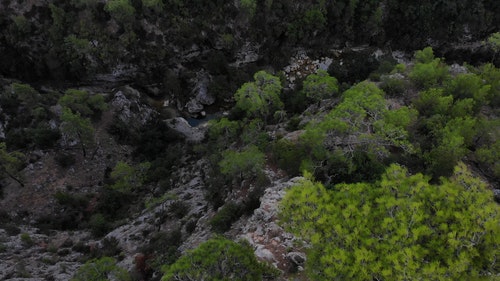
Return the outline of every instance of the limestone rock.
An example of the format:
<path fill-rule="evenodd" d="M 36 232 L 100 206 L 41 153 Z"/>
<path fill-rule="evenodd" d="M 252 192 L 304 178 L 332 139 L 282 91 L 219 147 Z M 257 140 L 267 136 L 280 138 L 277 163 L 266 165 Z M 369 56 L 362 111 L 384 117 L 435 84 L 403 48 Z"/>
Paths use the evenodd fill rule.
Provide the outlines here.
<path fill-rule="evenodd" d="M 114 109 L 115 113 L 120 120 L 134 127 L 138 127 L 144 125 L 156 115 L 155 111 L 148 106 L 141 103 L 140 100 L 141 94 L 136 90 L 126 85 L 116 92 L 111 102 L 111 107 Z"/>
<path fill-rule="evenodd" d="M 289 260 L 297 266 L 302 266 L 306 263 L 305 262 L 307 259 L 305 254 L 301 252 L 291 252 L 286 255 L 286 256 L 288 260 Z"/>
<path fill-rule="evenodd" d="M 192 99 L 186 104 L 187 110 L 190 114 L 198 113 L 202 112 L 204 108 L 202 104 L 195 99 Z"/>
<path fill-rule="evenodd" d="M 197 102 L 203 105 L 210 105 L 214 104 L 216 99 L 215 98 L 208 90 L 208 86 L 210 82 L 210 78 L 209 74 L 204 71 L 201 71 L 197 74 L 196 79 L 195 86 L 193 90 L 195 94 L 196 98 L 195 98 Z"/>
<path fill-rule="evenodd" d="M 194 127 L 190 126 L 186 119 L 180 117 L 165 120 L 168 127 L 176 131 L 185 137 L 188 142 L 199 143 L 204 139 L 205 135 L 206 128 L 202 126 Z"/>

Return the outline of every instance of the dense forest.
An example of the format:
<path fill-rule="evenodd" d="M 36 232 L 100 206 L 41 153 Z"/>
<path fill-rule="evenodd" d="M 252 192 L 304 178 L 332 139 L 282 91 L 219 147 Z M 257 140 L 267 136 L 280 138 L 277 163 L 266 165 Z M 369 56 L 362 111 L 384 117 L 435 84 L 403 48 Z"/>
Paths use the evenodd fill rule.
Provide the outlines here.
<path fill-rule="evenodd" d="M 494 0 L 472 1 L 322 1 L 248 0 L 229 1 L 167 0 L 97 0 L 45 1 L 7 0 L 0 2 L 0 232 L 0 279 L 5 280 L 458 280 L 500 280 L 500 270 L 500 67 L 500 4 Z"/>

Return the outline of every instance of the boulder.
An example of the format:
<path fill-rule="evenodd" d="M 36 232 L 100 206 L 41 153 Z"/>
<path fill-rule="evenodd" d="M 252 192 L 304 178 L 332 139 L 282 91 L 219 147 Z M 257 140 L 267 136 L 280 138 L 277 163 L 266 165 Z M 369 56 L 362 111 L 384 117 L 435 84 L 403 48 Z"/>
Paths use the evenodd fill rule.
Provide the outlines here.
<path fill-rule="evenodd" d="M 286 257 L 287 259 L 297 266 L 302 266 L 306 263 L 305 262 L 307 259 L 305 254 L 301 252 L 291 252 L 286 255 Z"/>
<path fill-rule="evenodd" d="M 202 105 L 210 105 L 214 104 L 216 99 L 215 98 L 208 90 L 208 86 L 210 82 L 210 77 L 206 72 L 202 71 L 197 74 L 193 91 L 195 94 L 195 100 Z"/>
<path fill-rule="evenodd" d="M 195 143 L 199 143 L 204 139 L 205 135 L 206 128 L 202 126 L 197 127 L 193 127 L 189 124 L 187 120 L 181 117 L 164 120 L 168 127 L 179 133 L 185 137 L 186 141 Z"/>
<path fill-rule="evenodd" d="M 202 104 L 195 99 L 192 99 L 186 104 L 187 110 L 190 114 L 198 113 L 202 112 L 204 108 Z"/>
<path fill-rule="evenodd" d="M 111 102 L 111 106 L 120 120 L 134 127 L 138 127 L 144 125 L 149 121 L 155 116 L 155 111 L 147 105 L 140 102 L 141 94 L 136 90 L 126 85 L 116 92 Z"/>

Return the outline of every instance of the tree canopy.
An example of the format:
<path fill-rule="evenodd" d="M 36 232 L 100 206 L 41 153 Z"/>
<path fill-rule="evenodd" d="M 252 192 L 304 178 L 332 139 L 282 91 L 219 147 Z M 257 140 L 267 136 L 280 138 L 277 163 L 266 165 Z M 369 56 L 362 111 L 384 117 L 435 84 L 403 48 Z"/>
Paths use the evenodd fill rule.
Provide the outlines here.
<path fill-rule="evenodd" d="M 247 117 L 256 117 L 264 119 L 273 116 L 274 112 L 283 108 L 283 104 L 279 97 L 282 87 L 279 78 L 264 71 L 260 71 L 254 74 L 254 80 L 256 81 L 246 83 L 236 92 L 235 97 L 236 103 L 235 107 L 245 113 Z"/>
<path fill-rule="evenodd" d="M 474 280 L 497 273 L 500 268 L 499 260 L 500 230 L 500 207 L 494 202 L 491 192 L 481 180 L 473 177 L 464 164 L 460 163 L 455 169 L 453 177 L 435 185 L 429 183 L 429 179 L 421 174 L 410 175 L 404 167 L 393 164 L 388 168 L 379 181 L 371 183 L 338 184 L 328 191 L 321 183 L 315 182 L 309 176 L 288 191 L 281 205 L 281 221 L 294 233 L 299 235 L 312 244 L 306 265 L 309 276 L 314 280 Z"/>

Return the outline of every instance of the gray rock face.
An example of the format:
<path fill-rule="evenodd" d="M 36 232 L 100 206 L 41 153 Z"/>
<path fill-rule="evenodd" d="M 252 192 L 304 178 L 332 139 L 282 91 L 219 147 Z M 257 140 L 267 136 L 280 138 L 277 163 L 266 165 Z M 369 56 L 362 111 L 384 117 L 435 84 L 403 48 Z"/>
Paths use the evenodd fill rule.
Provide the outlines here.
<path fill-rule="evenodd" d="M 305 262 L 305 254 L 298 252 L 297 250 L 290 252 L 290 249 L 295 249 L 295 243 L 297 239 L 291 234 L 287 232 L 277 223 L 279 203 L 285 194 L 286 190 L 301 178 L 294 178 L 285 182 L 277 182 L 265 190 L 264 194 L 261 198 L 261 204 L 249 218 L 243 219 L 234 225 L 232 229 L 237 229 L 239 234 L 238 238 L 247 240 L 254 248 L 255 255 L 261 259 L 270 262 L 280 269 L 287 270 L 292 267 L 296 267 L 300 264 Z"/>
<path fill-rule="evenodd" d="M 500 189 L 493 189 L 494 197 L 497 202 L 500 202 Z"/>
<path fill-rule="evenodd" d="M 468 71 L 465 67 L 460 65 L 456 63 L 453 63 L 449 68 L 449 70 L 450 74 L 455 75 L 468 73 Z"/>
<path fill-rule="evenodd" d="M 202 126 L 194 127 L 190 126 L 186 119 L 180 117 L 165 120 L 168 127 L 174 130 L 183 135 L 188 142 L 199 143 L 204 139 L 205 135 L 206 128 Z"/>
<path fill-rule="evenodd" d="M 301 252 L 291 252 L 286 255 L 287 259 L 294 263 L 297 266 L 302 266 L 306 263 L 305 262 L 307 259 L 305 254 Z"/>
<path fill-rule="evenodd" d="M 202 112 L 204 108 L 202 104 L 195 99 L 192 99 L 186 104 L 187 110 L 190 114 L 198 113 Z"/>
<path fill-rule="evenodd" d="M 111 106 L 114 110 L 117 117 L 122 121 L 135 127 L 141 126 L 145 124 L 155 116 L 156 112 L 148 106 L 142 104 L 140 101 L 141 94 L 136 90 L 128 86 L 126 86 L 116 92 L 111 102 Z"/>
<path fill-rule="evenodd" d="M 214 96 L 208 91 L 208 86 L 210 82 L 210 78 L 207 72 L 202 71 L 197 74 L 197 76 L 195 86 L 193 90 L 196 95 L 196 101 L 203 105 L 210 105 L 214 104 L 216 100 Z"/>
<path fill-rule="evenodd" d="M 0 228 L 0 236 L 1 244 L 4 248 L 0 255 L 0 280 L 30 280 L 32 281 L 45 280 L 66 281 L 71 279 L 73 275 L 81 265 L 82 254 L 71 250 L 72 245 L 76 241 L 85 241 L 90 244 L 93 243 L 85 232 L 73 232 L 70 238 L 69 233 L 61 232 L 56 232 L 49 235 L 37 234 L 38 230 L 34 228 L 22 228 L 20 232 L 24 234 L 10 235 L 4 230 Z M 29 241 L 22 238 L 24 236 L 29 237 Z"/>

